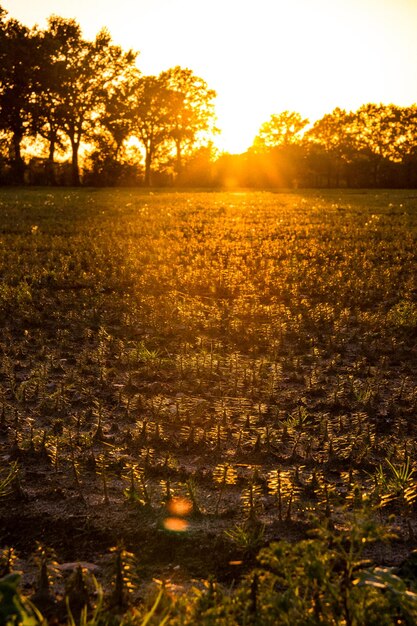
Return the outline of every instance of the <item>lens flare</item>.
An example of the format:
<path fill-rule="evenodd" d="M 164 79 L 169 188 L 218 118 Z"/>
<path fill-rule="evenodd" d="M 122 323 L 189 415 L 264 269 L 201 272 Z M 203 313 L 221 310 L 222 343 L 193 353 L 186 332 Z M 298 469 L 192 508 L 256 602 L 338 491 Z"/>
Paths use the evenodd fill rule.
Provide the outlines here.
<path fill-rule="evenodd" d="M 167 504 L 167 509 L 169 513 L 173 516 L 178 516 L 183 517 L 189 515 L 193 509 L 191 501 L 186 498 L 182 497 L 173 497 Z"/>
<path fill-rule="evenodd" d="M 187 521 L 183 519 L 175 517 L 169 517 L 164 520 L 163 525 L 165 529 L 174 532 L 185 532 L 189 525 Z"/>

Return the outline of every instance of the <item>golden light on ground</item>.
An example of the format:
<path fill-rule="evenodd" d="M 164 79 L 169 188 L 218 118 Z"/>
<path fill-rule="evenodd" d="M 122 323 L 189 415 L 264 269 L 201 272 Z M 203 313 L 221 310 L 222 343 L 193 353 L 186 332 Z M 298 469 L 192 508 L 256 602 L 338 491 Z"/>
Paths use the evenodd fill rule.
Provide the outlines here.
<path fill-rule="evenodd" d="M 394 103 L 406 106 L 417 100 L 417 2 L 413 0 L 315 0 L 259 0 L 255 3 L 248 0 L 213 0 L 207 4 L 190 0 L 120 0 L 116 8 L 110 0 L 74 1 L 70 4 L 62 0 L 37 0 L 36 4 L 22 0 L 3 0 L 2 4 L 11 14 L 29 25 L 42 22 L 51 13 L 77 18 L 87 36 L 93 37 L 102 26 L 108 26 L 115 42 L 140 51 L 138 64 L 143 73 L 156 74 L 175 65 L 189 67 L 217 91 L 218 126 L 224 131 L 215 141 L 220 148 L 232 152 L 242 152 L 250 145 L 261 124 L 273 114 L 286 110 L 297 111 L 312 121 L 338 107 L 354 110 L 366 102 Z"/>

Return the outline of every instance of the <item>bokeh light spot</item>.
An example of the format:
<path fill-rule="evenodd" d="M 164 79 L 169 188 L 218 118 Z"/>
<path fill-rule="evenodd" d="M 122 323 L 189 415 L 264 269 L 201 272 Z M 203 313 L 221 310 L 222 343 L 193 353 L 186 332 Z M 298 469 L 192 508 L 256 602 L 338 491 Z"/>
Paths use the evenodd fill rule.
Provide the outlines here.
<path fill-rule="evenodd" d="M 181 517 L 189 515 L 191 512 L 193 507 L 191 501 L 184 497 L 173 497 L 167 504 L 167 508 L 169 512 L 172 516 L 181 516 Z"/>
<path fill-rule="evenodd" d="M 164 520 L 163 524 L 165 529 L 174 532 L 185 532 L 189 525 L 187 521 L 183 519 L 175 517 L 169 517 Z"/>

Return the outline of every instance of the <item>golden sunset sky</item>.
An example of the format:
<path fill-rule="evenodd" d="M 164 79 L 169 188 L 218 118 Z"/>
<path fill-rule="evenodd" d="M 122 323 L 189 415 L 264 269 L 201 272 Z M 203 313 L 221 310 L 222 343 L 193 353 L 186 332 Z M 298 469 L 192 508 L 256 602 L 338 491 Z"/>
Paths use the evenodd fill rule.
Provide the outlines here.
<path fill-rule="evenodd" d="M 0 0 L 0 4 L 14 17 L 29 26 L 36 24 L 44 26 L 50 13 L 77 18 L 86 37 L 93 37 L 102 26 L 108 27 L 115 43 L 140 51 L 138 66 L 144 74 L 156 74 L 175 65 L 189 67 L 219 93 L 216 105 L 219 126 L 223 132 L 216 142 L 220 148 L 232 152 L 244 151 L 251 143 L 260 126 L 270 115 L 287 109 L 299 112 L 313 121 L 337 106 L 352 110 L 367 102 L 407 105 L 417 102 L 417 0 L 209 0 L 32 0 Z"/>

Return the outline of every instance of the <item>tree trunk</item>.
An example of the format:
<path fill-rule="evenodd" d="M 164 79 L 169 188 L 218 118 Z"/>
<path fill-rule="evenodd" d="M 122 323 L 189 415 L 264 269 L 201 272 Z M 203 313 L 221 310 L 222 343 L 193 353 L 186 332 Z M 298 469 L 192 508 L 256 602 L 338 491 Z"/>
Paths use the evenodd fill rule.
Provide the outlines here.
<path fill-rule="evenodd" d="M 13 135 L 12 144 L 12 160 L 13 182 L 18 185 L 24 185 L 24 178 L 25 164 L 23 159 L 21 155 L 21 144 L 23 137 L 23 133 L 14 131 Z"/>
<path fill-rule="evenodd" d="M 55 136 L 50 141 L 48 158 L 47 163 L 46 176 L 48 185 L 55 186 L 56 184 L 55 174 L 54 167 L 54 163 L 55 141 Z"/>
<path fill-rule="evenodd" d="M 178 177 L 181 174 L 182 170 L 182 158 L 181 143 L 180 141 L 176 141 L 176 172 Z"/>
<path fill-rule="evenodd" d="M 152 158 L 151 151 L 147 149 L 146 151 L 145 160 L 145 171 L 144 184 L 147 188 L 151 186 L 151 166 Z"/>
<path fill-rule="evenodd" d="M 381 161 L 382 159 L 378 156 L 374 159 L 373 168 L 373 184 L 374 188 L 378 188 L 380 185 L 380 177 Z"/>
<path fill-rule="evenodd" d="M 71 168 L 71 180 L 73 186 L 80 186 L 80 180 L 79 167 L 78 158 L 79 142 L 75 142 L 74 140 L 71 140 L 72 153 Z"/>

